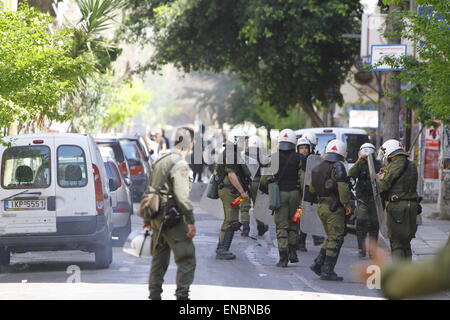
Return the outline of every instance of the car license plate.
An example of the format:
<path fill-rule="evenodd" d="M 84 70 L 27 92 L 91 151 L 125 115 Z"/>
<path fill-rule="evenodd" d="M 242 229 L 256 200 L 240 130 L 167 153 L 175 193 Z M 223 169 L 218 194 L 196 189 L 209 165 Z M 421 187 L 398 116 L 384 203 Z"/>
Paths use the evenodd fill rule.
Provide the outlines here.
<path fill-rule="evenodd" d="M 46 206 L 46 200 L 44 199 L 39 199 L 37 200 L 5 200 L 4 203 L 4 207 L 5 211 L 14 211 L 33 210 L 45 210 Z"/>

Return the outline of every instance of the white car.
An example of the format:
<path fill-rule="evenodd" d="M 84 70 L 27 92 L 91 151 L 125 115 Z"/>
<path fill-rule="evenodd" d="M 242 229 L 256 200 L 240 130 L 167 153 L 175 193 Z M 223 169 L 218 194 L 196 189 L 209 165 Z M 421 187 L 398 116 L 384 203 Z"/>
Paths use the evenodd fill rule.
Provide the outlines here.
<path fill-rule="evenodd" d="M 9 265 L 11 253 L 23 253 L 33 251 L 79 250 L 95 253 L 95 264 L 97 268 L 108 268 L 112 260 L 111 234 L 113 229 L 111 199 L 109 195 L 109 183 L 101 154 L 94 140 L 90 135 L 80 134 L 33 134 L 7 137 L 2 140 L 12 145 L 8 147 L 0 145 L 1 170 L 0 171 L 0 265 Z"/>
<path fill-rule="evenodd" d="M 323 155 L 327 144 L 330 140 L 337 139 L 347 144 L 347 155 L 346 160 L 348 164 L 348 169 L 352 167 L 356 160 L 357 162 L 359 149 L 361 145 L 369 141 L 369 137 L 366 131 L 362 129 L 345 128 L 335 127 L 325 127 L 321 128 L 312 128 L 300 129 L 295 131 L 297 139 L 307 132 L 315 133 L 318 140 L 318 143 L 316 147 L 316 152 L 321 155 Z"/>

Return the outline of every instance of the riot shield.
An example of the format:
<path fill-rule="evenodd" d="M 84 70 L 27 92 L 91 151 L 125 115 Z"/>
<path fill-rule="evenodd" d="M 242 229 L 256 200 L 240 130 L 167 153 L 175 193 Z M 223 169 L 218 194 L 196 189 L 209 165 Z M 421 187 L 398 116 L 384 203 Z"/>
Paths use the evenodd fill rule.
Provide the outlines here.
<path fill-rule="evenodd" d="M 268 225 L 273 225 L 274 221 L 271 210 L 269 210 L 269 195 L 263 193 L 259 190 L 258 189 L 254 205 L 253 213 L 256 219 L 257 219 Z"/>
<path fill-rule="evenodd" d="M 373 158 L 370 154 L 367 158 L 368 162 L 369 171 L 373 194 L 379 223 L 379 229 L 381 234 L 384 238 L 386 243 L 387 235 L 386 214 L 383 208 L 382 201 L 376 180 L 375 176 L 376 176 L 375 168 Z"/>
<path fill-rule="evenodd" d="M 223 220 L 224 218 L 224 214 L 223 205 L 221 199 L 211 199 L 207 197 L 208 189 L 207 187 L 202 196 L 199 204 L 201 208 L 207 212 L 207 213 L 219 218 Z"/>
<path fill-rule="evenodd" d="M 317 210 L 317 203 L 311 202 L 308 191 L 311 184 L 311 177 L 312 169 L 324 160 L 320 155 L 310 155 L 307 159 L 305 174 L 305 179 L 303 189 L 302 209 L 303 211 L 300 222 L 300 227 L 303 233 L 310 233 L 316 235 L 326 236 L 322 223 L 318 215 Z"/>
<path fill-rule="evenodd" d="M 251 176 L 252 180 L 253 180 L 258 171 L 259 167 L 259 165 L 258 161 L 251 157 L 247 156 L 245 156 L 245 163 L 251 174 Z"/>

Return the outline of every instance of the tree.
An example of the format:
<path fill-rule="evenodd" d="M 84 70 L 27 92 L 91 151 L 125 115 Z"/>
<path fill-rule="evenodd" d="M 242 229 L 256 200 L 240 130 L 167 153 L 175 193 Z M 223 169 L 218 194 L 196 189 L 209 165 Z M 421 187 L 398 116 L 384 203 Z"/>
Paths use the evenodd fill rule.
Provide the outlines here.
<path fill-rule="evenodd" d="M 255 85 L 262 100 L 267 101 L 276 108 L 282 116 L 286 116 L 289 109 L 298 104 L 310 118 L 314 126 L 322 126 L 322 121 L 312 105 L 317 101 L 326 101 L 326 93 L 329 89 L 338 87 L 344 81 L 357 53 L 358 44 L 354 39 L 342 38 L 342 34 L 358 32 L 361 7 L 358 1 L 329 0 L 325 1 L 305 0 L 188 0 L 130 0 L 128 26 L 144 43 L 150 41 L 155 47 L 155 52 L 147 67 L 157 70 L 161 65 L 171 63 L 186 72 L 204 70 L 216 72 L 227 71 L 234 73 L 243 81 Z M 147 29 L 148 24 L 152 25 L 154 34 L 150 35 Z M 341 94 L 336 90 L 336 100 L 342 102 Z"/>
<path fill-rule="evenodd" d="M 83 54 L 76 58 L 72 58 L 69 54 L 72 42 L 70 30 L 65 29 L 59 32 L 49 32 L 49 26 L 52 21 L 51 17 L 25 5 L 20 5 L 18 12 L 0 12 L 0 41 L 0 104 L 0 127 L 7 127 L 15 121 L 24 122 L 32 119 L 38 115 L 44 115 L 50 119 L 63 120 L 67 119 L 68 114 L 59 109 L 60 97 L 74 90 L 78 83 L 78 77 L 88 73 L 91 59 L 89 54 Z"/>

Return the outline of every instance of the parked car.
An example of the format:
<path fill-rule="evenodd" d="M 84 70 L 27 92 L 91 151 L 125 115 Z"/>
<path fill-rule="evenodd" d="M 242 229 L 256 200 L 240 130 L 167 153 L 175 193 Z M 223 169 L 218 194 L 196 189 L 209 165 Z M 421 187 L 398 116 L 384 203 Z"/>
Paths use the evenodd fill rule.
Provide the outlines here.
<path fill-rule="evenodd" d="M 131 183 L 133 201 L 139 202 L 147 187 L 149 183 L 151 175 L 151 165 L 149 155 L 145 152 L 146 148 L 140 142 L 138 137 L 120 137 L 119 140 L 126 159 L 129 164 L 132 184 Z"/>
<path fill-rule="evenodd" d="M 11 146 L 0 145 L 1 168 L 0 173 L 0 203 L 0 265 L 9 265 L 11 253 L 23 253 L 33 251 L 78 250 L 95 253 L 95 264 L 97 268 L 108 268 L 112 260 L 111 236 L 113 228 L 111 198 L 106 170 L 99 150 L 94 140 L 90 135 L 80 134 L 33 134 L 31 135 L 20 135 L 4 138 Z"/>
<path fill-rule="evenodd" d="M 123 244 L 131 232 L 131 215 L 133 207 L 133 204 L 128 186 L 127 186 L 121 173 L 120 172 L 116 162 L 112 157 L 103 157 L 106 171 L 109 180 L 110 190 L 110 194 L 112 201 L 112 220 L 113 228 L 112 235 L 119 238 L 119 243 Z"/>

